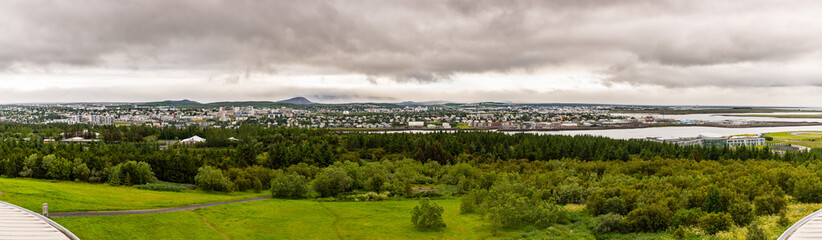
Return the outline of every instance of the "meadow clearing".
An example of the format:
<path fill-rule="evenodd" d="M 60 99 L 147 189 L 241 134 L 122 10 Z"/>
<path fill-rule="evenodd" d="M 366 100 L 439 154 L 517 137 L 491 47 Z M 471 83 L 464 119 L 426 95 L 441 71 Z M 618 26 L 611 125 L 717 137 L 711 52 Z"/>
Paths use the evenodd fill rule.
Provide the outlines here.
<path fill-rule="evenodd" d="M 5 201 L 39 212 L 43 203 L 48 203 L 50 212 L 89 211 L 96 211 L 148 209 L 174 207 L 206 203 L 267 196 L 267 192 L 256 193 L 252 192 L 210 193 L 197 190 L 189 190 L 181 192 L 171 192 L 144 190 L 133 187 L 119 186 L 112 186 L 105 184 L 94 184 L 65 181 L 58 181 L 16 178 L 0 178 L 0 201 Z"/>

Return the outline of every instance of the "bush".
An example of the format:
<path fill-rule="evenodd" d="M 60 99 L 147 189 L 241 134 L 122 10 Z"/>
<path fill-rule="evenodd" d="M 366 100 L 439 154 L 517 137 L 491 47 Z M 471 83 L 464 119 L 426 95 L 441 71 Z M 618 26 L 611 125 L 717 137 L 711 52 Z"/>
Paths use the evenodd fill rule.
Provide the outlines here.
<path fill-rule="evenodd" d="M 442 207 L 435 203 L 430 202 L 428 199 L 424 198 L 425 199 L 421 199 L 419 206 L 415 206 L 412 212 L 412 222 L 417 229 L 424 230 L 435 230 L 443 228 L 446 226 L 442 219 L 442 215 L 444 211 Z"/>
<path fill-rule="evenodd" d="M 705 214 L 700 208 L 694 208 L 690 209 L 679 209 L 674 215 L 672 222 L 672 226 L 676 227 L 681 226 L 694 226 L 698 224 L 700 220 Z"/>
<path fill-rule="evenodd" d="M 757 223 L 754 223 L 747 227 L 747 229 L 746 240 L 767 240 L 767 237 L 765 233 L 762 228 L 761 229 Z"/>
<path fill-rule="evenodd" d="M 563 204 L 575 203 L 573 204 L 583 203 L 583 201 L 588 195 L 586 190 L 582 187 L 575 183 L 569 184 L 561 186 L 558 192 L 558 204 Z"/>
<path fill-rule="evenodd" d="M 144 184 L 153 182 L 156 180 L 149 164 L 144 162 L 127 161 L 128 162 L 117 165 L 110 170 L 109 181 L 110 185 L 129 185 L 127 186 Z"/>
<path fill-rule="evenodd" d="M 307 192 L 307 188 L 306 187 L 307 181 L 305 177 L 299 174 L 293 173 L 289 174 L 282 174 L 278 176 L 271 180 L 271 193 L 272 197 L 277 198 L 303 198 Z"/>
<path fill-rule="evenodd" d="M 564 223 L 568 222 L 568 216 L 566 211 L 559 206 L 543 201 L 536 199 L 532 199 L 511 193 L 503 193 L 502 196 L 494 201 L 486 202 L 483 206 L 489 213 L 489 218 L 495 228 L 515 228 L 525 226 L 532 226 L 540 228 L 546 228 L 558 223 Z"/>
<path fill-rule="evenodd" d="M 730 215 L 726 213 L 709 213 L 702 217 L 700 222 L 700 226 L 707 234 L 713 235 L 718 232 L 728 230 L 733 225 L 733 221 Z"/>
<path fill-rule="evenodd" d="M 386 177 L 381 174 L 376 174 L 367 179 L 365 184 L 367 189 L 375 192 L 379 192 L 383 190 L 385 184 L 388 180 Z"/>
<path fill-rule="evenodd" d="M 337 167 L 326 167 L 323 171 L 319 173 L 314 181 L 314 190 L 318 192 L 321 196 L 325 197 L 336 196 L 343 192 L 347 191 L 352 187 L 353 181 L 352 179 L 343 168 Z"/>
<path fill-rule="evenodd" d="M 478 191 L 473 191 L 466 195 L 461 199 L 460 209 L 460 213 L 463 214 L 474 213 L 478 211 L 480 206 L 484 201 L 484 199 L 487 195 L 488 191 L 484 190 L 476 190 Z"/>
<path fill-rule="evenodd" d="M 73 174 L 75 178 L 81 181 L 88 182 L 91 172 L 91 170 L 89 169 L 85 163 L 77 162 L 79 161 L 75 160 L 75 165 L 73 169 Z"/>
<path fill-rule="evenodd" d="M 354 196 L 349 196 L 351 200 L 358 201 L 380 201 L 388 199 L 390 194 L 389 192 L 378 193 L 374 192 L 366 192 L 368 193 L 353 195 Z"/>
<path fill-rule="evenodd" d="M 753 221 L 755 217 L 753 210 L 752 204 L 745 202 L 739 202 L 734 204 L 729 208 L 729 212 L 734 222 L 739 226 L 743 226 L 747 225 Z"/>
<path fill-rule="evenodd" d="M 646 207 L 638 208 L 630 212 L 626 217 L 626 222 L 631 229 L 636 232 L 654 232 L 663 231 L 670 225 L 672 212 L 666 207 L 661 205 L 653 205 Z"/>
<path fill-rule="evenodd" d="M 187 190 L 194 189 L 195 186 L 191 184 L 184 184 L 172 183 L 168 182 L 156 181 L 157 182 L 134 186 L 139 189 L 157 191 L 183 192 L 183 190 Z"/>
<path fill-rule="evenodd" d="M 621 233 L 625 232 L 626 228 L 623 216 L 618 214 L 612 213 L 607 214 L 598 216 L 595 220 L 594 231 L 596 234 L 615 233 Z"/>
<path fill-rule="evenodd" d="M 604 213 L 613 213 L 621 215 L 627 214 L 627 207 L 625 202 L 622 198 L 618 197 L 614 197 L 607 199 L 602 205 L 602 209 Z"/>
<path fill-rule="evenodd" d="M 754 199 L 755 211 L 757 215 L 765 215 L 778 214 L 782 212 L 786 208 L 787 204 L 787 200 L 783 197 L 779 196 L 776 196 L 772 194 L 769 194 L 764 196 L 759 196 Z"/>
<path fill-rule="evenodd" d="M 205 166 L 198 169 L 198 173 L 195 177 L 195 182 L 197 186 L 201 189 L 208 191 L 219 191 L 228 192 L 233 191 L 234 185 L 229 179 L 225 177 L 220 169 L 209 167 L 211 166 Z"/>
<path fill-rule="evenodd" d="M 726 212 L 728 207 L 730 204 L 730 197 L 726 195 L 728 195 L 727 191 L 721 192 L 712 186 L 705 197 L 703 207 L 702 205 L 702 210 L 708 213 L 722 212 Z"/>
<path fill-rule="evenodd" d="M 794 184 L 793 195 L 799 202 L 806 203 L 818 203 L 822 202 L 822 182 L 819 181 L 819 179 L 812 179 L 804 178 L 799 180 Z"/>

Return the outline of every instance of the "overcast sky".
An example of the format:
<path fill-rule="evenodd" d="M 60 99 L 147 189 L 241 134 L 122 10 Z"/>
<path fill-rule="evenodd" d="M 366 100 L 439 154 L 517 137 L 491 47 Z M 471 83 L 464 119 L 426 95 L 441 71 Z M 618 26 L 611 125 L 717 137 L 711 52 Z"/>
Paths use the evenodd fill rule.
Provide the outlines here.
<path fill-rule="evenodd" d="M 185 98 L 198 101 L 275 100 L 303 96 L 318 102 L 383 102 L 443 100 L 461 102 L 484 101 L 704 105 L 822 106 L 822 1 L 748 0 L 741 1 L 709 0 L 670 1 L 658 0 L 533 0 L 404 0 L 342 0 L 338 1 L 296 0 L 187 0 L 74 0 L 70 1 L 8 0 L 0 1 L 0 103 L 96 101 L 150 101 Z"/>

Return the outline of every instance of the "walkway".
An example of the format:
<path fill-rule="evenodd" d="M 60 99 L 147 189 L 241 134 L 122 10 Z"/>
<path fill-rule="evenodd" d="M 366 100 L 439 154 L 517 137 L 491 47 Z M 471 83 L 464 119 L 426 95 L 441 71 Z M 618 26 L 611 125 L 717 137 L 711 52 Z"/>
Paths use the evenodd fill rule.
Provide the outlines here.
<path fill-rule="evenodd" d="M 818 210 L 802 219 L 793 225 L 780 236 L 777 240 L 799 240 L 822 239 L 822 210 Z"/>
<path fill-rule="evenodd" d="M 134 210 L 112 211 L 72 212 L 61 212 L 49 213 L 49 217 L 71 217 L 94 216 L 123 215 L 132 215 L 141 214 L 160 213 L 182 211 L 188 211 L 201 208 L 234 203 L 256 201 L 272 198 L 269 196 L 263 197 L 236 200 L 193 205 L 180 207 L 157 209 Z"/>
<path fill-rule="evenodd" d="M 24 239 L 29 240 L 77 240 L 78 238 L 58 224 L 41 215 L 12 204 L 0 201 L 0 240 L 20 240 Z"/>

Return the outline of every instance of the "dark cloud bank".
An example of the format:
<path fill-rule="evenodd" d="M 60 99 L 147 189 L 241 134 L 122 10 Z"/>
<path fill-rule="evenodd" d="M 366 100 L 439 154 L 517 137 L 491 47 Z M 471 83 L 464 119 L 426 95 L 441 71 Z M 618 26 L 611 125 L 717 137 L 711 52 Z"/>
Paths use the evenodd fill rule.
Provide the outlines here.
<path fill-rule="evenodd" d="M 62 64 L 88 66 L 177 69 L 186 70 L 211 69 L 273 73 L 281 66 L 300 65 L 405 81 L 427 82 L 448 79 L 455 74 L 531 70 L 551 66 L 580 68 L 601 75 L 606 82 L 665 86 L 670 88 L 701 86 L 736 87 L 802 86 L 822 85 L 822 70 L 818 70 L 822 40 L 822 25 L 816 18 L 822 7 L 821 1 L 724 1 L 706 0 L 684 1 L 644 0 L 610 1 L 579 0 L 573 1 L 514 0 L 506 1 L 474 0 L 424 0 L 402 1 L 370 0 L 323 1 L 317 0 L 279 0 L 267 1 L 245 0 L 151 0 L 131 1 L 81 0 L 71 1 L 13 0 L 0 3 L 0 56 L 0 68 L 11 69 L 21 64 L 36 65 Z"/>

